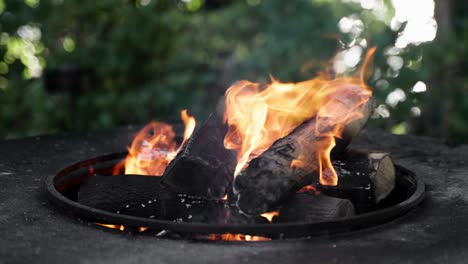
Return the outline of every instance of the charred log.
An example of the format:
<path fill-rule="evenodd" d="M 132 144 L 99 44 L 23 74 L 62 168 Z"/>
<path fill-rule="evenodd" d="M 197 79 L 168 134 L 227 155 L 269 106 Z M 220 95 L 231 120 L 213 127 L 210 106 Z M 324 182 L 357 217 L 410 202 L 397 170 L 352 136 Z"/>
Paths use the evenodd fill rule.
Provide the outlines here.
<path fill-rule="evenodd" d="M 177 192 L 217 199 L 222 198 L 232 186 L 233 174 L 236 164 L 236 151 L 224 149 L 224 137 L 228 129 L 224 121 L 225 102 L 222 98 L 216 110 L 201 127 L 196 130 L 176 157 L 171 161 L 163 175 L 162 184 Z M 308 155 L 319 147 L 315 145 L 320 139 L 313 133 L 318 129 L 316 122 L 312 121 L 300 126 L 306 129 L 296 129 L 294 135 L 288 137 L 276 146 L 273 156 L 278 155 L 283 155 L 283 160 L 274 165 L 277 172 L 280 166 L 287 174 L 291 174 L 291 161 L 300 157 L 310 156 L 304 159 L 310 164 L 317 160 L 313 155 Z M 363 100 L 362 87 L 350 85 L 339 89 L 335 93 L 330 95 L 330 103 L 327 108 L 340 107 L 353 108 Z M 373 101 L 369 100 L 360 106 L 363 117 L 353 122 L 344 131 L 343 140 L 337 142 L 335 153 L 342 153 L 353 135 L 357 135 L 367 120 L 373 108 Z M 304 186 L 300 179 L 302 179 L 305 169 L 294 181 L 300 180 L 298 187 Z M 321 132 L 333 128 L 325 126 L 320 127 Z M 263 157 L 263 161 L 269 158 Z M 255 161 L 250 166 L 255 165 Z M 303 145 L 305 141 L 309 142 Z"/>
<path fill-rule="evenodd" d="M 205 121 L 203 125 L 196 130 L 174 159 L 169 164 L 164 173 L 162 180 L 162 184 L 170 189 L 180 193 L 184 193 L 208 198 L 221 199 L 226 193 L 228 188 L 232 186 L 233 175 L 236 164 L 236 152 L 224 148 L 224 137 L 228 128 L 224 121 L 224 97 L 218 105 L 216 111 Z"/>
<path fill-rule="evenodd" d="M 256 215 L 260 213 L 273 210 L 286 198 L 299 189 L 317 180 L 320 170 L 320 161 L 323 157 L 318 155 L 332 143 L 329 137 L 335 130 L 337 125 L 351 120 L 350 116 L 356 118 L 358 114 L 362 115 L 359 119 L 355 119 L 344 130 L 343 140 L 336 141 L 334 156 L 344 153 L 347 146 L 353 136 L 357 135 L 364 125 L 373 110 L 373 101 L 368 94 L 363 93 L 362 87 L 354 85 L 345 85 L 335 90 L 327 96 L 327 100 L 320 109 L 317 115 L 294 129 L 289 135 L 274 142 L 272 146 L 258 157 L 250 161 L 249 166 L 238 175 L 234 183 L 234 190 L 238 197 L 237 203 L 240 210 L 247 214 Z M 321 179 L 326 181 L 326 176 Z"/>
<path fill-rule="evenodd" d="M 147 213 L 154 210 L 152 202 L 160 197 L 160 184 L 159 177 L 153 176 L 126 175 L 110 176 L 100 176 L 96 175 L 91 177 L 86 181 L 80 185 L 77 196 L 77 201 L 82 204 L 95 208 L 104 210 L 115 213 L 129 213 L 132 215 L 146 217 L 151 216 Z"/>
<path fill-rule="evenodd" d="M 379 202 L 387 197 L 391 193 L 395 186 L 395 168 L 389 153 L 374 151 L 367 152 L 362 150 L 349 151 L 343 158 L 333 161 L 333 164 L 338 176 L 338 186 L 325 186 L 317 185 L 317 189 L 323 193 L 331 196 L 348 199 L 352 201 L 359 212 L 364 212 L 370 210 L 376 206 Z"/>
<path fill-rule="evenodd" d="M 154 176 L 126 175 L 120 175 L 116 176 L 93 176 L 80 186 L 78 193 L 78 202 L 91 207 L 104 210 L 115 213 L 150 218 L 156 218 L 165 220 L 188 219 L 187 205 L 190 207 L 204 207 L 207 201 L 196 199 L 186 199 L 186 195 L 181 195 L 161 188 L 160 182 L 161 178 Z M 210 208 L 215 204 L 209 204 Z"/>
<path fill-rule="evenodd" d="M 349 151 L 340 159 L 333 162 L 338 178 L 338 186 L 323 186 L 319 184 L 318 175 L 318 168 L 314 170 L 305 170 L 287 165 L 301 148 L 307 148 L 311 141 L 300 144 L 287 138 L 278 141 L 266 152 L 256 159 L 252 160 L 249 167 L 237 177 L 234 187 L 238 194 L 238 207 L 245 213 L 254 215 L 277 208 L 285 199 L 289 197 L 302 187 L 311 184 L 324 194 L 335 197 L 351 200 L 359 212 L 366 211 L 374 207 L 380 201 L 389 195 L 395 185 L 395 171 L 393 163 L 388 153 L 377 152 Z M 316 164 L 315 155 L 309 155 L 311 164 Z M 311 124 L 303 124 L 306 126 Z"/>
<path fill-rule="evenodd" d="M 237 196 L 237 205 L 242 212 L 251 215 L 257 215 L 264 212 L 275 210 L 281 203 L 285 199 L 302 187 L 311 184 L 318 176 L 317 150 L 319 137 L 318 139 L 314 132 L 316 123 L 314 118 L 297 127 L 290 135 L 278 140 L 267 150 L 258 157 L 250 161 L 249 166 L 239 174 L 234 182 L 234 192 Z M 303 162 L 311 165 L 306 168 L 291 166 L 291 162 L 301 156 L 303 154 Z"/>
<path fill-rule="evenodd" d="M 178 194 L 161 187 L 160 183 L 161 177 L 152 176 L 130 175 L 120 175 L 116 176 L 93 176 L 81 185 L 78 191 L 77 200 L 80 203 L 94 208 L 116 213 L 162 220 L 221 224 L 225 223 L 234 224 L 261 223 L 263 219 L 261 217 L 251 218 L 245 216 L 239 213 L 237 209 L 228 205 L 226 201 L 208 200 L 199 198 L 185 194 Z"/>
<path fill-rule="evenodd" d="M 339 218 L 348 217 L 355 215 L 355 210 L 353 205 L 349 200 L 332 197 L 321 194 L 317 195 L 310 193 L 296 193 L 282 205 L 278 216 L 273 220 L 276 222 L 314 222 L 335 220 Z"/>

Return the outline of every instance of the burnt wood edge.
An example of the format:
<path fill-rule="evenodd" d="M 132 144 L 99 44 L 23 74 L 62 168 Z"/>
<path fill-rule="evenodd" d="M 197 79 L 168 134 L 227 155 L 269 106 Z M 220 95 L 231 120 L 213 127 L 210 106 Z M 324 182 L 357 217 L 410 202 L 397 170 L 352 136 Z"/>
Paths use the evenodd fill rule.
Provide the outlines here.
<path fill-rule="evenodd" d="M 161 184 L 174 191 L 208 198 L 209 199 L 222 199 L 228 191 L 232 183 L 234 176 L 234 171 L 237 160 L 236 152 L 225 148 L 223 144 L 224 138 L 228 130 L 228 125 L 224 123 L 225 99 L 223 96 L 219 101 L 214 112 L 196 129 L 179 152 L 169 163 L 162 176 Z M 188 178 L 187 172 L 196 172 Z"/>
<path fill-rule="evenodd" d="M 288 223 L 255 224 L 241 225 L 231 225 L 221 224 L 217 225 L 198 223 L 189 223 L 168 221 L 123 215 L 89 207 L 78 203 L 62 195 L 57 189 L 55 183 L 72 172 L 85 166 L 95 165 L 103 161 L 119 160 L 125 157 L 126 152 L 102 156 L 76 163 L 60 171 L 55 175 L 48 176 L 45 181 L 45 185 L 47 193 L 47 197 L 52 204 L 68 214 L 85 218 L 95 222 L 117 224 L 134 227 L 144 226 L 156 230 L 170 230 L 175 232 L 194 233 L 198 234 L 209 233 L 234 233 L 254 235 L 265 235 L 273 237 L 277 237 L 283 235 L 293 238 L 305 237 L 313 235 L 322 235 L 333 234 L 363 228 L 374 226 L 391 220 L 406 213 L 419 204 L 425 197 L 425 185 L 421 179 L 415 174 L 409 170 L 396 164 L 395 165 L 397 172 L 397 180 L 404 180 L 401 175 L 406 174 L 406 178 L 414 182 L 416 188 L 412 194 L 405 200 L 395 205 L 383 209 L 350 217 L 342 218 L 330 221 L 314 222 Z"/>

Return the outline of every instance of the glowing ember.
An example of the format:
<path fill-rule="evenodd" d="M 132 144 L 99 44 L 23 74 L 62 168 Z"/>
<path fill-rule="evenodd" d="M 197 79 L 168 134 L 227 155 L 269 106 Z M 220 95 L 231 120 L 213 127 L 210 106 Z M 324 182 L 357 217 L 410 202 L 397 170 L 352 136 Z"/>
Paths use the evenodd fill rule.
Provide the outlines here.
<path fill-rule="evenodd" d="M 151 122 L 138 132 L 128 150 L 128 154 L 125 160 L 118 164 L 114 170 L 114 174 L 119 174 L 123 166 L 125 169 L 125 174 L 133 174 L 155 176 L 161 176 L 169 163 L 176 155 L 179 150 L 185 143 L 193 132 L 196 124 L 195 118 L 188 115 L 186 110 L 181 110 L 181 117 L 185 125 L 184 139 L 179 148 L 176 148 L 175 133 L 170 125 L 160 122 Z"/>
<path fill-rule="evenodd" d="M 340 137 L 342 131 L 346 125 L 362 116 L 362 107 L 371 97 L 371 91 L 365 84 L 362 77 L 365 68 L 374 50 L 373 48 L 368 54 L 361 73 L 361 78 L 353 77 L 339 77 L 332 79 L 323 74 L 311 80 L 297 83 L 282 83 L 272 78 L 272 83 L 265 86 L 247 81 L 240 81 L 231 86 L 226 93 L 226 109 L 224 118 L 230 127 L 224 139 L 224 144 L 227 149 L 237 150 L 238 162 L 235 172 L 235 176 L 248 165 L 248 162 L 270 147 L 278 139 L 284 137 L 300 124 L 316 116 L 317 127 L 313 132 L 321 139 L 317 153 L 321 185 L 337 185 L 337 177 L 330 160 L 330 152 L 335 143 L 335 137 Z M 299 160 L 295 160 L 290 166 L 306 166 Z M 346 90 L 352 90 L 354 94 L 347 94 Z M 348 96 L 354 97 L 349 100 Z"/>
<path fill-rule="evenodd" d="M 233 241 L 268 241 L 272 239 L 270 238 L 259 236 L 255 236 L 239 234 L 233 234 L 228 233 L 224 234 L 212 234 L 207 237 L 208 240 L 214 240 Z"/>
<path fill-rule="evenodd" d="M 320 195 L 320 191 L 315 188 L 315 187 L 311 185 L 307 185 L 309 186 L 306 186 L 300 189 L 298 192 L 299 193 L 309 192 L 314 194 L 315 195 Z"/>
<path fill-rule="evenodd" d="M 212 234 L 205 237 L 209 240 L 213 240 L 234 241 L 268 241 L 272 239 L 270 238 L 260 236 L 256 236 L 240 234 L 233 234 L 228 233 L 224 234 Z M 100 226 L 105 227 L 110 229 L 114 229 L 122 231 L 126 230 L 124 225 L 108 224 L 98 223 L 94 223 Z M 149 228 L 145 227 L 138 227 L 138 232 L 143 232 L 147 230 Z"/>
<path fill-rule="evenodd" d="M 103 227 L 105 227 L 111 229 L 116 229 L 122 231 L 126 230 L 124 229 L 126 228 L 122 225 L 110 224 L 94 223 Z"/>
<path fill-rule="evenodd" d="M 149 228 L 147 227 L 138 227 L 138 231 L 141 232 L 143 232 Z"/>
<path fill-rule="evenodd" d="M 269 222 L 273 222 L 272 221 L 275 216 L 279 216 L 279 211 L 272 211 L 274 212 L 269 212 L 261 214 L 261 216 L 265 217 Z"/>
<path fill-rule="evenodd" d="M 88 171 L 90 175 L 93 175 L 95 172 L 95 170 L 93 166 L 89 166 Z"/>
<path fill-rule="evenodd" d="M 115 224 L 111 224 L 95 223 L 96 224 L 100 226 L 105 227 L 111 229 L 116 229 L 122 231 L 126 230 L 124 225 Z M 138 232 L 143 232 L 149 228 L 147 227 L 139 227 L 137 228 Z"/>

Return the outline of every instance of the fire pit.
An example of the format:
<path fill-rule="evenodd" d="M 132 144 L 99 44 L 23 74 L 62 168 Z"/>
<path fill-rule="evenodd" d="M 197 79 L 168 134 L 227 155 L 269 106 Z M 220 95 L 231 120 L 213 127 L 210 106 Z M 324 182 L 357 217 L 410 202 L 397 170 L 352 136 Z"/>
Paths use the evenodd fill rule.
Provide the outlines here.
<path fill-rule="evenodd" d="M 195 119 L 185 109 L 180 114 L 186 128 L 183 133 L 176 133 L 172 125 L 160 122 L 151 122 L 136 135 L 127 153 L 99 157 L 69 166 L 47 181 L 47 188 L 52 201 L 63 208 L 103 225 L 149 229 L 184 236 L 215 238 L 238 238 L 242 234 L 242 240 L 260 240 L 308 236 L 354 230 L 386 222 L 405 213 L 420 202 L 424 196 L 424 185 L 414 173 L 393 163 L 390 152 L 361 149 L 351 150 L 346 147 L 356 137 L 369 118 L 374 108 L 372 90 L 364 81 L 365 69 L 375 49 L 370 49 L 363 63 L 359 76 L 319 75 L 313 79 L 297 83 L 282 83 L 274 79 L 266 85 L 244 81 L 235 82 L 226 92 L 211 115 L 197 128 Z"/>
<path fill-rule="evenodd" d="M 296 237 L 304 237 L 321 234 L 343 232 L 371 226 L 389 221 L 405 213 L 421 202 L 424 196 L 424 184 L 415 174 L 401 166 L 397 166 L 397 179 L 395 189 L 383 206 L 375 211 L 329 221 L 314 222 L 310 221 L 292 221 L 284 223 L 246 224 L 215 224 L 203 222 L 187 222 L 158 219 L 165 216 L 139 217 L 93 208 L 77 202 L 77 191 L 82 183 L 98 174 L 105 175 L 111 173 L 115 165 L 125 158 L 127 153 L 116 153 L 76 163 L 62 170 L 56 175 L 50 176 L 47 180 L 47 190 L 51 201 L 58 206 L 81 217 L 100 223 L 115 223 L 134 228 L 145 227 L 160 231 L 165 230 L 178 233 L 189 233 L 197 235 L 204 234 L 237 234 L 256 235 L 271 238 Z M 168 192 L 155 185 L 153 198 L 166 199 L 168 200 L 150 200 L 150 204 L 143 204 L 143 210 L 148 206 L 152 206 L 169 203 L 169 208 L 164 208 L 168 210 L 175 209 L 170 207 L 177 207 L 171 199 L 176 200 L 190 199 L 180 194 L 168 195 L 164 198 L 159 198 L 158 192 Z M 210 207 L 210 204 L 204 204 L 200 207 Z M 175 219 L 181 215 L 170 215 Z M 215 208 L 221 212 L 220 208 Z M 182 202 L 181 204 L 190 204 Z"/>

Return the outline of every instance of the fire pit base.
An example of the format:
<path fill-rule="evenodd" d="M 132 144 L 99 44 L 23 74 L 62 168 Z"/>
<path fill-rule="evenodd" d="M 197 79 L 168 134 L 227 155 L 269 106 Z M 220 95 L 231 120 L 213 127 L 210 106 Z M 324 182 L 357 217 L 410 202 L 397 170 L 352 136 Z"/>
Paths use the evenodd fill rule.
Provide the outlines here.
<path fill-rule="evenodd" d="M 468 145 L 450 147 L 436 140 L 422 137 L 392 135 L 381 130 L 371 129 L 367 130 L 354 140 L 351 148 L 377 149 L 391 153 L 395 163 L 408 168 L 424 181 L 426 187 L 425 200 L 406 214 L 388 223 L 347 233 L 301 239 L 289 239 L 255 243 L 213 241 L 205 242 L 185 240 L 159 239 L 151 232 L 136 233 L 104 228 L 77 217 L 71 217 L 58 210 L 49 200 L 44 184 L 47 178 L 69 165 L 78 161 L 121 151 L 130 143 L 139 128 L 34 137 L 0 142 L 3 158 L 0 164 L 0 207 L 2 212 L 0 218 L 0 261 L 6 263 L 156 263 L 219 263 L 228 264 L 251 263 L 308 263 L 312 262 L 359 263 L 466 263 L 467 256 L 468 231 L 466 227 L 468 206 Z"/>
<path fill-rule="evenodd" d="M 123 214 L 117 211 L 113 212 L 91 207 L 78 202 L 77 196 L 79 187 L 91 177 L 95 175 L 110 175 L 112 168 L 125 157 L 126 153 L 116 153 L 76 163 L 64 169 L 57 174 L 49 177 L 46 182 L 49 200 L 67 212 L 100 223 L 124 225 L 126 227 L 132 227 L 136 230 L 141 227 L 149 228 L 155 232 L 167 231 L 178 236 L 198 238 L 205 238 L 207 234 L 244 234 L 250 236 L 260 236 L 273 239 L 299 237 L 305 237 L 351 231 L 384 223 L 392 220 L 406 213 L 421 202 L 424 198 L 425 188 L 423 183 L 415 174 L 401 166 L 396 166 L 397 171 L 395 188 L 386 200 L 382 201 L 376 210 L 350 217 L 339 218 L 328 221 L 297 221 L 262 223 L 246 223 L 238 224 L 214 223 L 187 221 L 177 221 L 155 216 L 145 217 Z"/>

